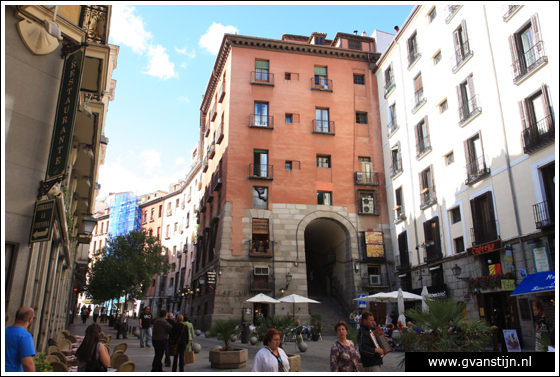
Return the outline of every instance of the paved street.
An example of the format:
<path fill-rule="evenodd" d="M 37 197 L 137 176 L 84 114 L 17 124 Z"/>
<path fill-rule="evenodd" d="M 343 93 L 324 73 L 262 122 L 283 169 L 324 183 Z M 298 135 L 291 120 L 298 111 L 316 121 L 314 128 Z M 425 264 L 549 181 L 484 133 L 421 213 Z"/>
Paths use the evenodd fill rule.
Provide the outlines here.
<path fill-rule="evenodd" d="M 301 372 L 330 372 L 329 358 L 331 345 L 336 340 L 336 336 L 325 336 L 322 341 L 307 341 L 309 347 L 306 352 L 300 352 L 294 343 L 289 343 L 284 346 L 284 350 L 288 353 L 299 354 L 301 358 Z M 98 321 L 104 333 L 113 337 L 110 343 L 112 350 L 118 344 L 124 341 L 129 345 L 126 354 L 136 363 L 136 372 L 150 372 L 154 353 L 153 348 L 140 348 L 139 339 L 129 332 L 128 339 L 116 339 L 116 331 L 106 323 L 102 323 Z M 209 356 L 209 351 L 222 343 L 214 339 L 209 339 L 203 335 L 195 337 L 194 341 L 202 346 L 202 351 L 195 355 L 195 363 L 185 365 L 185 372 L 202 372 L 217 373 L 221 371 L 210 367 Z M 231 370 L 235 372 L 251 372 L 254 357 L 263 345 L 255 346 L 238 341 L 234 343 L 235 347 L 248 349 L 248 359 L 247 364 L 244 368 Z M 402 352 L 393 352 L 384 357 L 383 372 L 404 372 L 404 368 L 399 370 L 398 365 L 403 354 Z M 68 330 L 74 335 L 85 335 L 85 329 L 94 322 L 90 316 L 84 325 L 80 317 L 76 316 L 73 323 Z M 132 318 L 129 324 L 138 328 L 138 321 Z M 172 367 L 164 367 L 164 371 L 170 372 Z"/>

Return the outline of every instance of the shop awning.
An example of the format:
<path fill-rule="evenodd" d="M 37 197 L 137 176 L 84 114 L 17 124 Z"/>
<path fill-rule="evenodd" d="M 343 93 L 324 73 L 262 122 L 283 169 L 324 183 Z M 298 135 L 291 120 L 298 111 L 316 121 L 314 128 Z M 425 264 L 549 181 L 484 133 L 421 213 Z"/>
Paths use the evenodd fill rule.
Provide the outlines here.
<path fill-rule="evenodd" d="M 527 275 L 516 288 L 511 294 L 511 296 L 526 294 L 540 293 L 542 292 L 555 291 L 555 271 L 546 271 L 548 272 L 543 272 L 532 274 Z"/>

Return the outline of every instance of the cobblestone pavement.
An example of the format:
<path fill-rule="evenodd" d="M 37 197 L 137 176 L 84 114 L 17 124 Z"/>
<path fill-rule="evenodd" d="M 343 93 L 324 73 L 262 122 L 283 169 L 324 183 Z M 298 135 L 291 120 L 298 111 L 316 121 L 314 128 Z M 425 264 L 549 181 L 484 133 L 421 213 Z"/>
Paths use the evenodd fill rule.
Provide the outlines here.
<path fill-rule="evenodd" d="M 330 372 L 329 354 L 331 346 L 337 338 L 333 336 L 326 336 L 317 342 L 309 341 L 305 342 L 309 345 L 307 352 L 300 352 L 294 343 L 286 343 L 283 348 L 288 353 L 301 355 L 301 367 L 300 372 Z M 136 365 L 136 372 L 150 372 L 154 354 L 153 348 L 140 348 L 139 339 L 130 332 L 127 339 L 116 339 L 116 330 L 106 323 L 102 323 L 98 323 L 105 334 L 113 336 L 110 345 L 112 350 L 120 342 L 125 342 L 129 345 L 126 353 Z M 222 373 L 230 370 L 220 370 L 210 367 L 209 356 L 209 351 L 222 343 L 213 338 L 206 338 L 203 333 L 201 336 L 195 336 L 194 342 L 199 343 L 202 348 L 201 352 L 195 355 L 195 363 L 185 365 L 184 372 Z M 251 372 L 253 360 L 257 352 L 261 349 L 262 345 L 255 346 L 241 343 L 239 340 L 232 344 L 235 348 L 244 348 L 248 350 L 248 359 L 245 368 L 231 370 L 233 372 Z M 404 353 L 400 352 L 392 352 L 384 357 L 383 372 L 397 372 L 404 373 L 404 369 L 400 369 L 398 365 Z M 91 316 L 87 319 L 86 323 L 82 325 L 81 317 L 75 316 L 73 324 L 68 328 L 71 333 L 77 335 L 85 335 L 85 330 L 93 321 Z M 138 328 L 138 320 L 130 319 L 129 326 Z M 171 367 L 163 367 L 164 371 L 171 372 Z"/>

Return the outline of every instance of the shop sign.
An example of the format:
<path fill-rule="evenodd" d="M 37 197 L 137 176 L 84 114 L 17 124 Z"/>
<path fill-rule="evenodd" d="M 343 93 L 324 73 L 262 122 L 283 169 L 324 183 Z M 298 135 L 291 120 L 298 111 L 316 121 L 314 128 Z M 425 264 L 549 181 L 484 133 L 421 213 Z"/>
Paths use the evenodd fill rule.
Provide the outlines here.
<path fill-rule="evenodd" d="M 550 271 L 550 264 L 547 247 L 545 244 L 540 246 L 536 246 L 532 248 L 533 257 L 534 259 L 535 269 L 537 273 L 542 272 Z"/>
<path fill-rule="evenodd" d="M 55 119 L 47 168 L 45 177 L 45 181 L 63 177 L 67 171 L 69 154 L 71 150 L 77 109 L 78 109 L 79 98 L 84 64 L 85 46 L 76 51 L 67 55 L 65 58 L 60 87 Z"/>
<path fill-rule="evenodd" d="M 216 284 L 216 272 L 207 272 L 207 280 L 206 278 L 207 284 Z"/>
<path fill-rule="evenodd" d="M 55 199 L 49 199 L 51 200 L 40 201 L 36 202 L 31 229 L 30 243 L 50 241 L 52 233 L 51 231 L 53 222 L 53 216 L 56 206 Z"/>
<path fill-rule="evenodd" d="M 467 252 L 468 256 L 474 256 L 492 252 L 503 248 L 503 245 L 501 240 L 497 240 L 492 242 L 481 245 L 476 246 L 469 248 L 467 248 Z"/>
<path fill-rule="evenodd" d="M 269 234 L 269 224 L 268 219 L 254 219 L 252 220 L 253 228 L 253 234 Z"/>
<path fill-rule="evenodd" d="M 381 231 L 375 231 L 373 232 L 365 232 L 365 237 L 367 253 L 367 258 L 380 258 L 384 257 L 383 234 Z"/>
<path fill-rule="evenodd" d="M 512 279 L 502 279 L 501 282 L 502 290 L 505 291 L 513 291 L 515 288 L 515 281 Z"/>

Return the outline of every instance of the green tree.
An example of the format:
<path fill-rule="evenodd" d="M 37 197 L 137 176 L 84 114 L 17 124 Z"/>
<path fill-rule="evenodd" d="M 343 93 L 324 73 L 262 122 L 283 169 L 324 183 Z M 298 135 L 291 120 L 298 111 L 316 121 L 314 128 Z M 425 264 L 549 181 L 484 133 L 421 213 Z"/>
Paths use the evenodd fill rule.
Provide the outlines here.
<path fill-rule="evenodd" d="M 132 231 L 126 234 L 109 238 L 105 249 L 94 256 L 94 261 L 90 264 L 88 281 L 86 287 L 86 292 L 95 300 L 106 301 L 112 299 L 117 299 L 123 295 L 140 299 L 144 297 L 152 283 L 152 276 L 166 274 L 176 265 L 163 262 L 166 258 L 163 254 L 164 249 L 159 239 L 143 230 L 141 231 Z"/>

